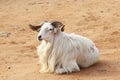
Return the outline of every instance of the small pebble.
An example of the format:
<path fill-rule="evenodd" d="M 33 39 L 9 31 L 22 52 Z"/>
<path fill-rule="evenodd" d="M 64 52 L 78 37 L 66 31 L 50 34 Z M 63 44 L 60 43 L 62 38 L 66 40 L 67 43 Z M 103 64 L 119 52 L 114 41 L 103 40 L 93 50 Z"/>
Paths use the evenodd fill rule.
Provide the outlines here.
<path fill-rule="evenodd" d="M 11 69 L 10 65 L 9 67 L 8 65 L 8 69 Z"/>
<path fill-rule="evenodd" d="M 0 37 L 10 37 L 8 36 L 12 33 L 8 32 L 0 32 Z"/>

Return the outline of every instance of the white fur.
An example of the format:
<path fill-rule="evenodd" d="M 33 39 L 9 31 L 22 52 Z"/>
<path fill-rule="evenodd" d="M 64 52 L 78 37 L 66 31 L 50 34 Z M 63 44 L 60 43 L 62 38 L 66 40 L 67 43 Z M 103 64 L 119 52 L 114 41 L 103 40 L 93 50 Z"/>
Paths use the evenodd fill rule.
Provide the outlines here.
<path fill-rule="evenodd" d="M 69 34 L 65 33 L 60 31 L 59 30 L 57 34 L 55 34 L 46 29 L 52 28 L 52 26 L 48 23 L 44 23 L 44 24 L 41 29 L 41 30 L 38 35 L 38 36 L 41 35 L 44 36 L 44 40 L 42 42 L 40 46 L 39 45 L 37 49 L 38 55 L 40 60 L 41 68 L 40 72 L 44 73 L 45 72 L 54 72 L 59 74 L 64 73 L 70 73 L 76 71 L 80 71 L 80 67 L 88 67 L 97 62 L 99 57 L 99 52 L 94 43 L 89 39 L 85 37 L 74 34 L 75 33 Z M 48 35 L 47 36 L 46 38 L 44 35 Z M 48 31 L 45 31 L 46 30 Z"/>

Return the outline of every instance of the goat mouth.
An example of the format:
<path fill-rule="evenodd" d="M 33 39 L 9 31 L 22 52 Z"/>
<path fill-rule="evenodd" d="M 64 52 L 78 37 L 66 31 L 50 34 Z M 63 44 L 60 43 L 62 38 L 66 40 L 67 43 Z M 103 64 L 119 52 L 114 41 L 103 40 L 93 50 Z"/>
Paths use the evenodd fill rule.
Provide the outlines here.
<path fill-rule="evenodd" d="M 42 41 L 44 39 L 39 39 L 39 41 Z"/>

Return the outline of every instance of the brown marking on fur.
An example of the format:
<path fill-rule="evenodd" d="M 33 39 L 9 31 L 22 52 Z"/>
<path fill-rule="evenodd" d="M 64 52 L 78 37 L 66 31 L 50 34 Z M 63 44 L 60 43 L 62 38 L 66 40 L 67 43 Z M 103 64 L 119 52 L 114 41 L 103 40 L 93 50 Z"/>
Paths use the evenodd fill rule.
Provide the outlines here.
<path fill-rule="evenodd" d="M 64 27 L 66 25 L 63 25 L 63 27 L 61 29 L 62 33 L 64 31 Z"/>

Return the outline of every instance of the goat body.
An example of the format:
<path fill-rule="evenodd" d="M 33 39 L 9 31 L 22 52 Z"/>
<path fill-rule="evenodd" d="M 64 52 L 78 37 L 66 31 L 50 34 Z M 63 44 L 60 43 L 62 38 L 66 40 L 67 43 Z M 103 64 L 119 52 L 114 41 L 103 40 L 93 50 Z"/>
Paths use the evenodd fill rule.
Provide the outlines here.
<path fill-rule="evenodd" d="M 77 35 L 73 33 L 72 34 L 68 34 L 63 32 L 59 32 L 59 33 L 55 35 L 52 41 L 53 42 L 49 42 L 45 40 L 43 40 L 40 46 L 38 46 L 37 50 L 40 61 L 40 63 L 42 66 L 41 70 L 39 71 L 42 72 L 53 72 L 61 74 L 62 73 L 70 73 L 76 71 L 74 72 L 79 71 L 80 71 L 80 67 L 88 67 L 97 62 L 99 57 L 99 52 L 94 43 L 89 39 L 85 37 Z"/>
<path fill-rule="evenodd" d="M 57 21 L 52 21 L 54 22 L 45 22 L 40 25 L 37 26 L 29 25 L 30 27 L 33 31 L 37 31 L 39 32 L 38 36 L 38 40 L 42 41 L 41 45 L 37 47 L 37 52 L 40 60 L 41 68 L 40 72 L 44 73 L 45 72 L 53 72 L 61 74 L 64 73 L 69 73 L 73 72 L 80 71 L 80 67 L 88 67 L 97 62 L 99 57 L 99 52 L 94 43 L 89 39 L 85 37 L 77 35 L 78 34 L 71 33 L 73 34 L 68 34 L 63 32 L 64 30 L 64 26 L 61 22 Z"/>

